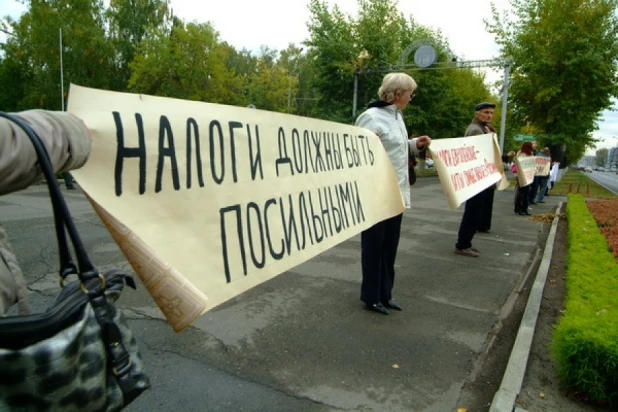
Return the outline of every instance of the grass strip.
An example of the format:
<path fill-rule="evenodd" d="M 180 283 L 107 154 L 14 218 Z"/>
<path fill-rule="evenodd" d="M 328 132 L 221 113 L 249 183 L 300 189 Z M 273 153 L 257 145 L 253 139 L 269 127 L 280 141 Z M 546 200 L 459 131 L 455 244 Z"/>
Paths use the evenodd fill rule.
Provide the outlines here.
<path fill-rule="evenodd" d="M 552 342 L 552 352 L 557 364 L 559 377 L 565 383 L 593 402 L 600 403 L 618 404 L 618 267 L 605 239 L 588 209 L 583 196 L 570 194 L 568 198 L 567 209 L 567 216 L 569 224 L 566 281 L 565 310 L 554 331 Z"/>
<path fill-rule="evenodd" d="M 561 194 L 566 195 L 570 193 L 578 193 L 590 198 L 605 199 L 613 199 L 618 198 L 618 196 L 605 188 L 587 176 L 585 172 L 569 169 L 563 176 L 561 180 L 550 190 L 549 194 Z"/>

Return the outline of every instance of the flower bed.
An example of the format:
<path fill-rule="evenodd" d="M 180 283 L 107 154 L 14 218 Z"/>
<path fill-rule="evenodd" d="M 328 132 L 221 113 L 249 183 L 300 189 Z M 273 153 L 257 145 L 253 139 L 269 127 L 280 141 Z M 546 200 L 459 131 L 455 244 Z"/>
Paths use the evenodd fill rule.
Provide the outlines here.
<path fill-rule="evenodd" d="M 618 262 L 618 199 L 612 200 L 602 200 L 588 201 L 587 205 L 601 231 L 606 239 L 609 247 Z"/>

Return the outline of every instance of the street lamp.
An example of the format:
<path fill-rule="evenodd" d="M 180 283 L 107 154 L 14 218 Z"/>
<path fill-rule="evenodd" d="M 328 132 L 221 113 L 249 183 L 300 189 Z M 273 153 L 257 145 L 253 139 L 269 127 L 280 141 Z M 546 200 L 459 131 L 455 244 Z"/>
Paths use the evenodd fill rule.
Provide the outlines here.
<path fill-rule="evenodd" d="M 292 70 L 289 75 L 289 81 L 288 96 L 287 113 L 290 113 L 291 105 L 291 97 L 292 81 L 292 77 L 294 73 L 298 71 L 300 67 L 300 64 L 297 56 L 296 62 L 293 69 Z M 298 55 L 299 57 L 301 52 L 302 54 L 303 48 L 300 48 L 299 51 Z"/>
<path fill-rule="evenodd" d="M 63 67 L 63 58 L 62 35 L 62 30 L 60 27 L 59 32 L 59 43 L 60 65 L 60 76 L 61 98 L 61 108 L 63 112 L 65 110 L 64 97 L 64 90 Z M 15 34 L 5 29 L 0 28 L 0 32 L 2 32 L 13 37 L 17 37 Z"/>

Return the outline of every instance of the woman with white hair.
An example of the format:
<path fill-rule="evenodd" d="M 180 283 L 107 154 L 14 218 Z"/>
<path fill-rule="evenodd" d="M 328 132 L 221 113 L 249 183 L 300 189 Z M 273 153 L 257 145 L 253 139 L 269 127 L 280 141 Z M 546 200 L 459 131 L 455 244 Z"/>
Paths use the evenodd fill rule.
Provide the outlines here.
<path fill-rule="evenodd" d="M 413 78 L 404 73 L 389 73 L 383 79 L 382 84 L 378 91 L 379 100 L 372 102 L 356 121 L 356 125 L 367 129 L 378 135 L 389 157 L 396 172 L 400 189 L 406 208 L 410 208 L 410 193 L 408 165 L 409 155 L 424 150 L 432 140 L 427 136 L 409 139 L 402 112 L 414 97 L 417 85 Z M 400 229 L 403 215 L 399 214 L 376 224 L 361 233 L 362 265 L 361 299 L 369 310 L 388 315 L 388 309 L 403 310 L 392 297 L 395 273 L 394 267 L 400 235 Z"/>

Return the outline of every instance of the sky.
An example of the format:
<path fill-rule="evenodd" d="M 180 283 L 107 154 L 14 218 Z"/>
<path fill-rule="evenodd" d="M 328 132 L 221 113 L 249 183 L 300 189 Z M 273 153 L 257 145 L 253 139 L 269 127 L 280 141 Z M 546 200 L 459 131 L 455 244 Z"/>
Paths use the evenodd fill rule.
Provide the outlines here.
<path fill-rule="evenodd" d="M 238 49 L 243 48 L 257 52 L 262 44 L 278 51 L 284 49 L 291 43 L 298 45 L 308 37 L 307 24 L 309 20 L 308 0 L 170 0 L 174 14 L 186 21 L 211 22 L 216 30 L 220 33 L 220 38 Z M 486 32 L 483 19 L 491 19 L 491 2 L 501 12 L 509 9 L 509 0 L 399 0 L 398 9 L 407 17 L 411 15 L 418 24 L 440 30 L 448 41 L 452 52 L 462 60 L 488 60 L 498 57 L 500 51 L 492 35 Z M 618 145 L 618 112 L 604 111 L 598 124 L 600 129 L 592 134 L 597 139 L 601 139 L 596 148 L 614 147 Z M 0 0 L 0 16 L 9 15 L 16 19 L 25 11 L 25 6 L 15 0 Z M 330 6 L 337 5 L 342 12 L 356 16 L 358 0 L 325 0 Z M 492 83 L 503 78 L 503 68 L 485 69 L 487 81 Z M 3 33 L 0 33 L 0 42 L 4 41 Z M 594 154 L 594 149 L 590 149 L 586 154 Z"/>

